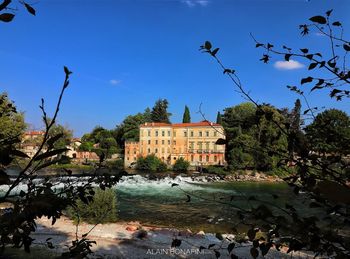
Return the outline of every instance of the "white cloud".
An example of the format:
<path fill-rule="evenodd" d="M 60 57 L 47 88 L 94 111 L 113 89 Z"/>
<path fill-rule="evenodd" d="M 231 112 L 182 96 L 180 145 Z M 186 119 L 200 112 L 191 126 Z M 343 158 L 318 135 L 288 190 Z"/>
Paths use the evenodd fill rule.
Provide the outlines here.
<path fill-rule="evenodd" d="M 121 83 L 121 80 L 112 79 L 108 82 L 112 85 L 117 85 Z"/>
<path fill-rule="evenodd" d="M 293 70 L 303 68 L 304 66 L 303 64 L 297 61 L 293 60 L 288 60 L 290 61 L 279 61 L 275 62 L 274 67 L 281 70 Z"/>
<path fill-rule="evenodd" d="M 320 32 L 315 32 L 317 33 L 313 33 L 317 36 L 323 37 L 326 36 L 325 34 Z"/>
<path fill-rule="evenodd" d="M 184 3 L 189 7 L 194 7 L 198 5 L 204 7 L 208 5 L 210 1 L 208 0 L 183 0 L 182 3 Z"/>

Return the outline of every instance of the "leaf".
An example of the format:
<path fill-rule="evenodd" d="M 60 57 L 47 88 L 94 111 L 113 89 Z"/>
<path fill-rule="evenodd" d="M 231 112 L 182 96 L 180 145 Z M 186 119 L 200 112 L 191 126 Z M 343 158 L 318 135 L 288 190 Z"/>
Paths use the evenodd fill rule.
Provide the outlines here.
<path fill-rule="evenodd" d="M 328 17 L 330 16 L 333 10 L 334 9 L 331 9 L 327 11 L 326 14 Z"/>
<path fill-rule="evenodd" d="M 231 253 L 235 246 L 235 243 L 230 243 L 227 248 L 228 252 Z"/>
<path fill-rule="evenodd" d="M 6 172 L 0 169 L 0 185 L 8 184 L 10 183 L 10 179 Z"/>
<path fill-rule="evenodd" d="M 15 15 L 10 13 L 2 13 L 4 14 L 0 14 L 0 21 L 7 22 L 8 22 L 12 21 Z"/>
<path fill-rule="evenodd" d="M 304 78 L 301 80 L 301 84 L 312 82 L 313 78 L 311 77 L 306 77 L 308 78 Z"/>
<path fill-rule="evenodd" d="M 224 69 L 223 74 L 234 74 L 235 72 L 235 70 L 229 69 Z"/>
<path fill-rule="evenodd" d="M 330 98 L 331 96 L 332 98 L 337 95 L 337 94 L 343 92 L 341 90 L 337 89 L 333 89 L 330 94 Z"/>
<path fill-rule="evenodd" d="M 181 244 L 181 240 L 175 238 L 173 241 L 172 243 L 171 241 L 171 247 L 179 247 Z"/>
<path fill-rule="evenodd" d="M 222 240 L 224 239 L 221 233 L 216 233 L 216 235 L 215 235 L 217 239 Z"/>
<path fill-rule="evenodd" d="M 215 244 L 209 244 L 208 246 L 208 250 L 209 249 L 215 246 Z"/>
<path fill-rule="evenodd" d="M 315 17 L 311 17 L 309 20 L 316 23 L 322 24 L 326 24 L 327 22 L 326 18 L 322 16 L 313 16 Z"/>
<path fill-rule="evenodd" d="M 219 48 L 214 49 L 211 53 L 211 55 L 215 57 L 215 56 L 219 50 Z"/>
<path fill-rule="evenodd" d="M 338 21 L 335 22 L 334 21 L 332 25 L 335 26 L 341 26 L 342 24 Z"/>
<path fill-rule="evenodd" d="M 257 43 L 256 46 L 256 48 L 263 46 L 265 44 L 259 43 Z"/>
<path fill-rule="evenodd" d="M 259 253 L 259 252 L 256 248 L 252 247 L 250 250 L 250 252 L 251 256 L 255 259 L 258 257 Z"/>
<path fill-rule="evenodd" d="M 311 63 L 308 68 L 308 70 L 311 70 L 315 68 L 318 64 L 316 61 L 315 63 Z"/>
<path fill-rule="evenodd" d="M 288 61 L 289 61 L 291 56 L 293 55 L 291 54 L 285 54 L 285 60 Z"/>
<path fill-rule="evenodd" d="M 210 50 L 212 48 L 212 44 L 208 41 L 206 41 L 204 45 L 204 48 L 208 50 Z"/>
<path fill-rule="evenodd" d="M 9 153 L 12 155 L 19 157 L 26 158 L 30 158 L 28 155 L 21 151 L 17 150 L 11 150 Z"/>
<path fill-rule="evenodd" d="M 300 49 L 302 53 L 303 52 L 305 54 L 307 54 L 309 50 L 306 48 L 302 49 Z"/>
<path fill-rule="evenodd" d="M 350 45 L 346 44 L 344 44 L 343 47 L 345 51 L 350 51 Z"/>
<path fill-rule="evenodd" d="M 48 138 L 47 144 L 50 150 L 52 148 L 55 142 L 64 136 L 64 134 L 62 133 L 60 133 L 54 136 L 49 139 Z"/>
<path fill-rule="evenodd" d="M 82 235 L 82 239 L 83 238 L 87 237 L 88 233 L 86 233 Z"/>
<path fill-rule="evenodd" d="M 71 74 L 73 72 L 69 71 L 69 70 L 65 65 L 64 67 L 64 71 L 66 75 L 67 76 Z"/>
<path fill-rule="evenodd" d="M 41 154 L 34 158 L 34 161 L 36 161 L 51 157 L 65 152 L 69 150 L 68 148 L 60 148 L 62 149 L 58 149 L 46 152 L 42 154 Z"/>
<path fill-rule="evenodd" d="M 250 241 L 253 241 L 256 235 L 256 230 L 252 228 L 248 230 L 247 235 Z"/>
<path fill-rule="evenodd" d="M 35 16 L 36 14 L 36 13 L 35 9 L 28 4 L 26 3 L 24 3 L 24 4 L 26 8 L 29 13 Z"/>

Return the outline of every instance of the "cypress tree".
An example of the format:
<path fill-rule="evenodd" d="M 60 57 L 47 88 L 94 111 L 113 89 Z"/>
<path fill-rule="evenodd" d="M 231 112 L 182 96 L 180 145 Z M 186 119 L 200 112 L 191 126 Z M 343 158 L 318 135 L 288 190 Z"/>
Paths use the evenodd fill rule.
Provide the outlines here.
<path fill-rule="evenodd" d="M 172 116 L 170 115 L 172 114 L 167 112 L 168 105 L 168 101 L 165 99 L 160 99 L 158 100 L 157 100 L 151 112 L 151 118 L 152 122 L 159 122 L 170 123 L 169 117 Z"/>
<path fill-rule="evenodd" d="M 189 109 L 187 105 L 186 104 L 183 116 L 183 123 L 189 123 L 191 122 L 191 118 Z"/>
<path fill-rule="evenodd" d="M 222 116 L 220 112 L 217 113 L 216 123 L 218 124 L 222 124 Z"/>

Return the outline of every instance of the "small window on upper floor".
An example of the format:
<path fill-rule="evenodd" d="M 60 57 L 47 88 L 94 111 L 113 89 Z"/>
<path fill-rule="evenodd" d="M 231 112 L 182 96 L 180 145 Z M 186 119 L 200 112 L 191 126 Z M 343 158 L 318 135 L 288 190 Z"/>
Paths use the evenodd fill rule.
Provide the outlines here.
<path fill-rule="evenodd" d="M 170 137 L 171 133 L 169 129 L 168 133 L 168 137 Z"/>
<path fill-rule="evenodd" d="M 155 136 L 158 137 L 158 130 L 155 131 Z"/>
<path fill-rule="evenodd" d="M 206 131 L 206 137 L 209 137 L 209 131 Z"/>
<path fill-rule="evenodd" d="M 191 138 L 192 137 L 194 136 L 194 132 L 192 130 L 190 133 Z"/>
<path fill-rule="evenodd" d="M 151 144 L 151 140 L 148 140 L 148 144 L 150 145 Z"/>
<path fill-rule="evenodd" d="M 187 137 L 187 131 L 185 129 L 184 133 L 184 137 Z"/>
<path fill-rule="evenodd" d="M 216 130 L 212 133 L 214 133 L 214 137 L 218 136 L 217 135 L 217 131 Z"/>
<path fill-rule="evenodd" d="M 199 131 L 199 137 L 202 137 L 202 131 Z"/>

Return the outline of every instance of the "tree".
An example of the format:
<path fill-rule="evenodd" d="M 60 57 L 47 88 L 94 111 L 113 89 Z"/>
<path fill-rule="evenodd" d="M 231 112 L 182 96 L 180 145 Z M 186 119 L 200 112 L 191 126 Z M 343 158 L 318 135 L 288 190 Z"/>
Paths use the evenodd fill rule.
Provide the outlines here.
<path fill-rule="evenodd" d="M 175 164 L 173 166 L 173 171 L 182 172 L 186 172 L 188 169 L 190 165 L 191 164 L 182 157 L 180 157 L 180 158 L 176 160 Z"/>
<path fill-rule="evenodd" d="M 19 113 L 16 108 L 14 104 L 8 97 L 6 93 L 2 93 L 0 96 L 0 141 L 11 140 L 15 140 L 19 141 L 24 132 L 26 125 L 24 121 L 24 117 L 23 113 Z"/>
<path fill-rule="evenodd" d="M 158 100 L 157 100 L 153 108 L 152 109 L 151 116 L 152 122 L 157 122 L 170 123 L 169 117 L 172 115 L 167 111 L 168 107 L 168 101 L 165 99 L 160 99 Z"/>
<path fill-rule="evenodd" d="M 220 112 L 221 111 L 218 111 L 216 121 L 217 124 L 222 124 L 222 116 Z"/>
<path fill-rule="evenodd" d="M 191 118 L 189 109 L 187 105 L 186 104 L 183 116 L 183 118 L 182 122 L 185 123 L 189 123 L 191 122 Z"/>
<path fill-rule="evenodd" d="M 341 154 L 345 155 L 350 154 L 350 119 L 348 115 L 344 112 L 340 110 L 334 109 L 330 109 L 324 111 L 316 116 L 315 120 L 309 125 L 305 128 L 306 136 L 311 146 L 311 149 L 318 152 L 326 154 L 326 153 Z"/>
<path fill-rule="evenodd" d="M 54 148 L 59 149 L 65 148 L 71 144 L 71 142 L 73 135 L 73 131 L 66 126 L 60 125 L 62 124 L 54 123 L 49 132 L 49 137 L 58 136 L 60 137 L 55 141 L 54 146 Z"/>
<path fill-rule="evenodd" d="M 286 202 L 283 207 L 276 206 L 270 201 L 264 201 L 248 210 L 237 206 L 239 216 L 246 225 L 259 226 L 261 230 L 268 233 L 264 241 L 256 236 L 257 228 L 251 227 L 246 234 L 253 243 L 251 254 L 255 259 L 259 253 L 258 247 L 264 257 L 272 246 L 279 247 L 282 241 L 288 245 L 287 253 L 295 251 L 306 250 L 313 252 L 316 257 L 320 255 L 332 258 L 348 258 L 350 254 L 350 235 L 344 234 L 350 226 L 349 220 L 350 216 L 350 187 L 348 183 L 350 179 L 348 158 L 342 153 L 330 153 L 326 155 L 315 152 L 313 143 L 299 141 L 295 131 L 290 129 L 291 123 L 287 120 L 276 120 L 273 115 L 254 99 L 244 87 L 235 70 L 227 67 L 223 63 L 218 57 L 219 48 L 214 48 L 210 42 L 206 41 L 200 48 L 214 58 L 236 88 L 235 90 L 255 105 L 260 116 L 264 116 L 269 121 L 287 138 L 289 148 L 285 150 L 268 151 L 281 157 L 279 163 L 279 169 L 287 171 L 293 166 L 291 175 L 284 178 L 295 194 L 310 208 L 306 217 L 305 211 L 294 207 Z M 262 48 L 264 52 L 261 61 L 268 63 L 273 55 L 281 56 L 288 62 L 291 57 L 296 57 L 308 63 L 309 76 L 301 79 L 300 85 L 313 83 L 311 92 L 321 89 L 329 90 L 330 97 L 339 101 L 350 97 L 350 76 L 348 64 L 346 57 L 350 49 L 350 41 L 343 38 L 343 28 L 341 22 L 331 20 L 332 10 L 328 10 L 325 15 L 317 15 L 310 18 L 308 24 L 300 24 L 301 35 L 305 36 L 313 29 L 325 36 L 330 42 L 330 51 L 322 54 L 310 51 L 306 48 L 299 48 L 295 50 L 285 45 L 279 48 L 270 43 L 261 43 L 252 36 L 257 48 Z M 322 115 L 318 120 L 314 113 L 318 108 L 309 106 L 303 90 L 296 86 L 288 86 L 288 89 L 303 97 L 308 108 L 302 114 L 314 117 L 317 124 L 326 126 Z M 334 143 L 335 139 L 330 137 L 330 143 L 337 145 L 348 141 L 347 134 L 340 128 L 341 134 L 335 133 L 334 125 L 329 127 L 323 136 L 338 134 L 338 143 Z M 346 126 L 348 118 L 338 113 L 325 119 L 331 123 L 336 122 Z M 331 147 L 332 151 L 339 152 L 340 148 Z M 295 154 L 290 155 L 290 150 L 296 150 Z M 312 126 L 308 132 L 313 132 Z M 316 74 L 313 70 L 318 70 Z M 256 197 L 251 197 L 256 201 Z M 301 190 L 304 194 L 300 195 Z"/>

